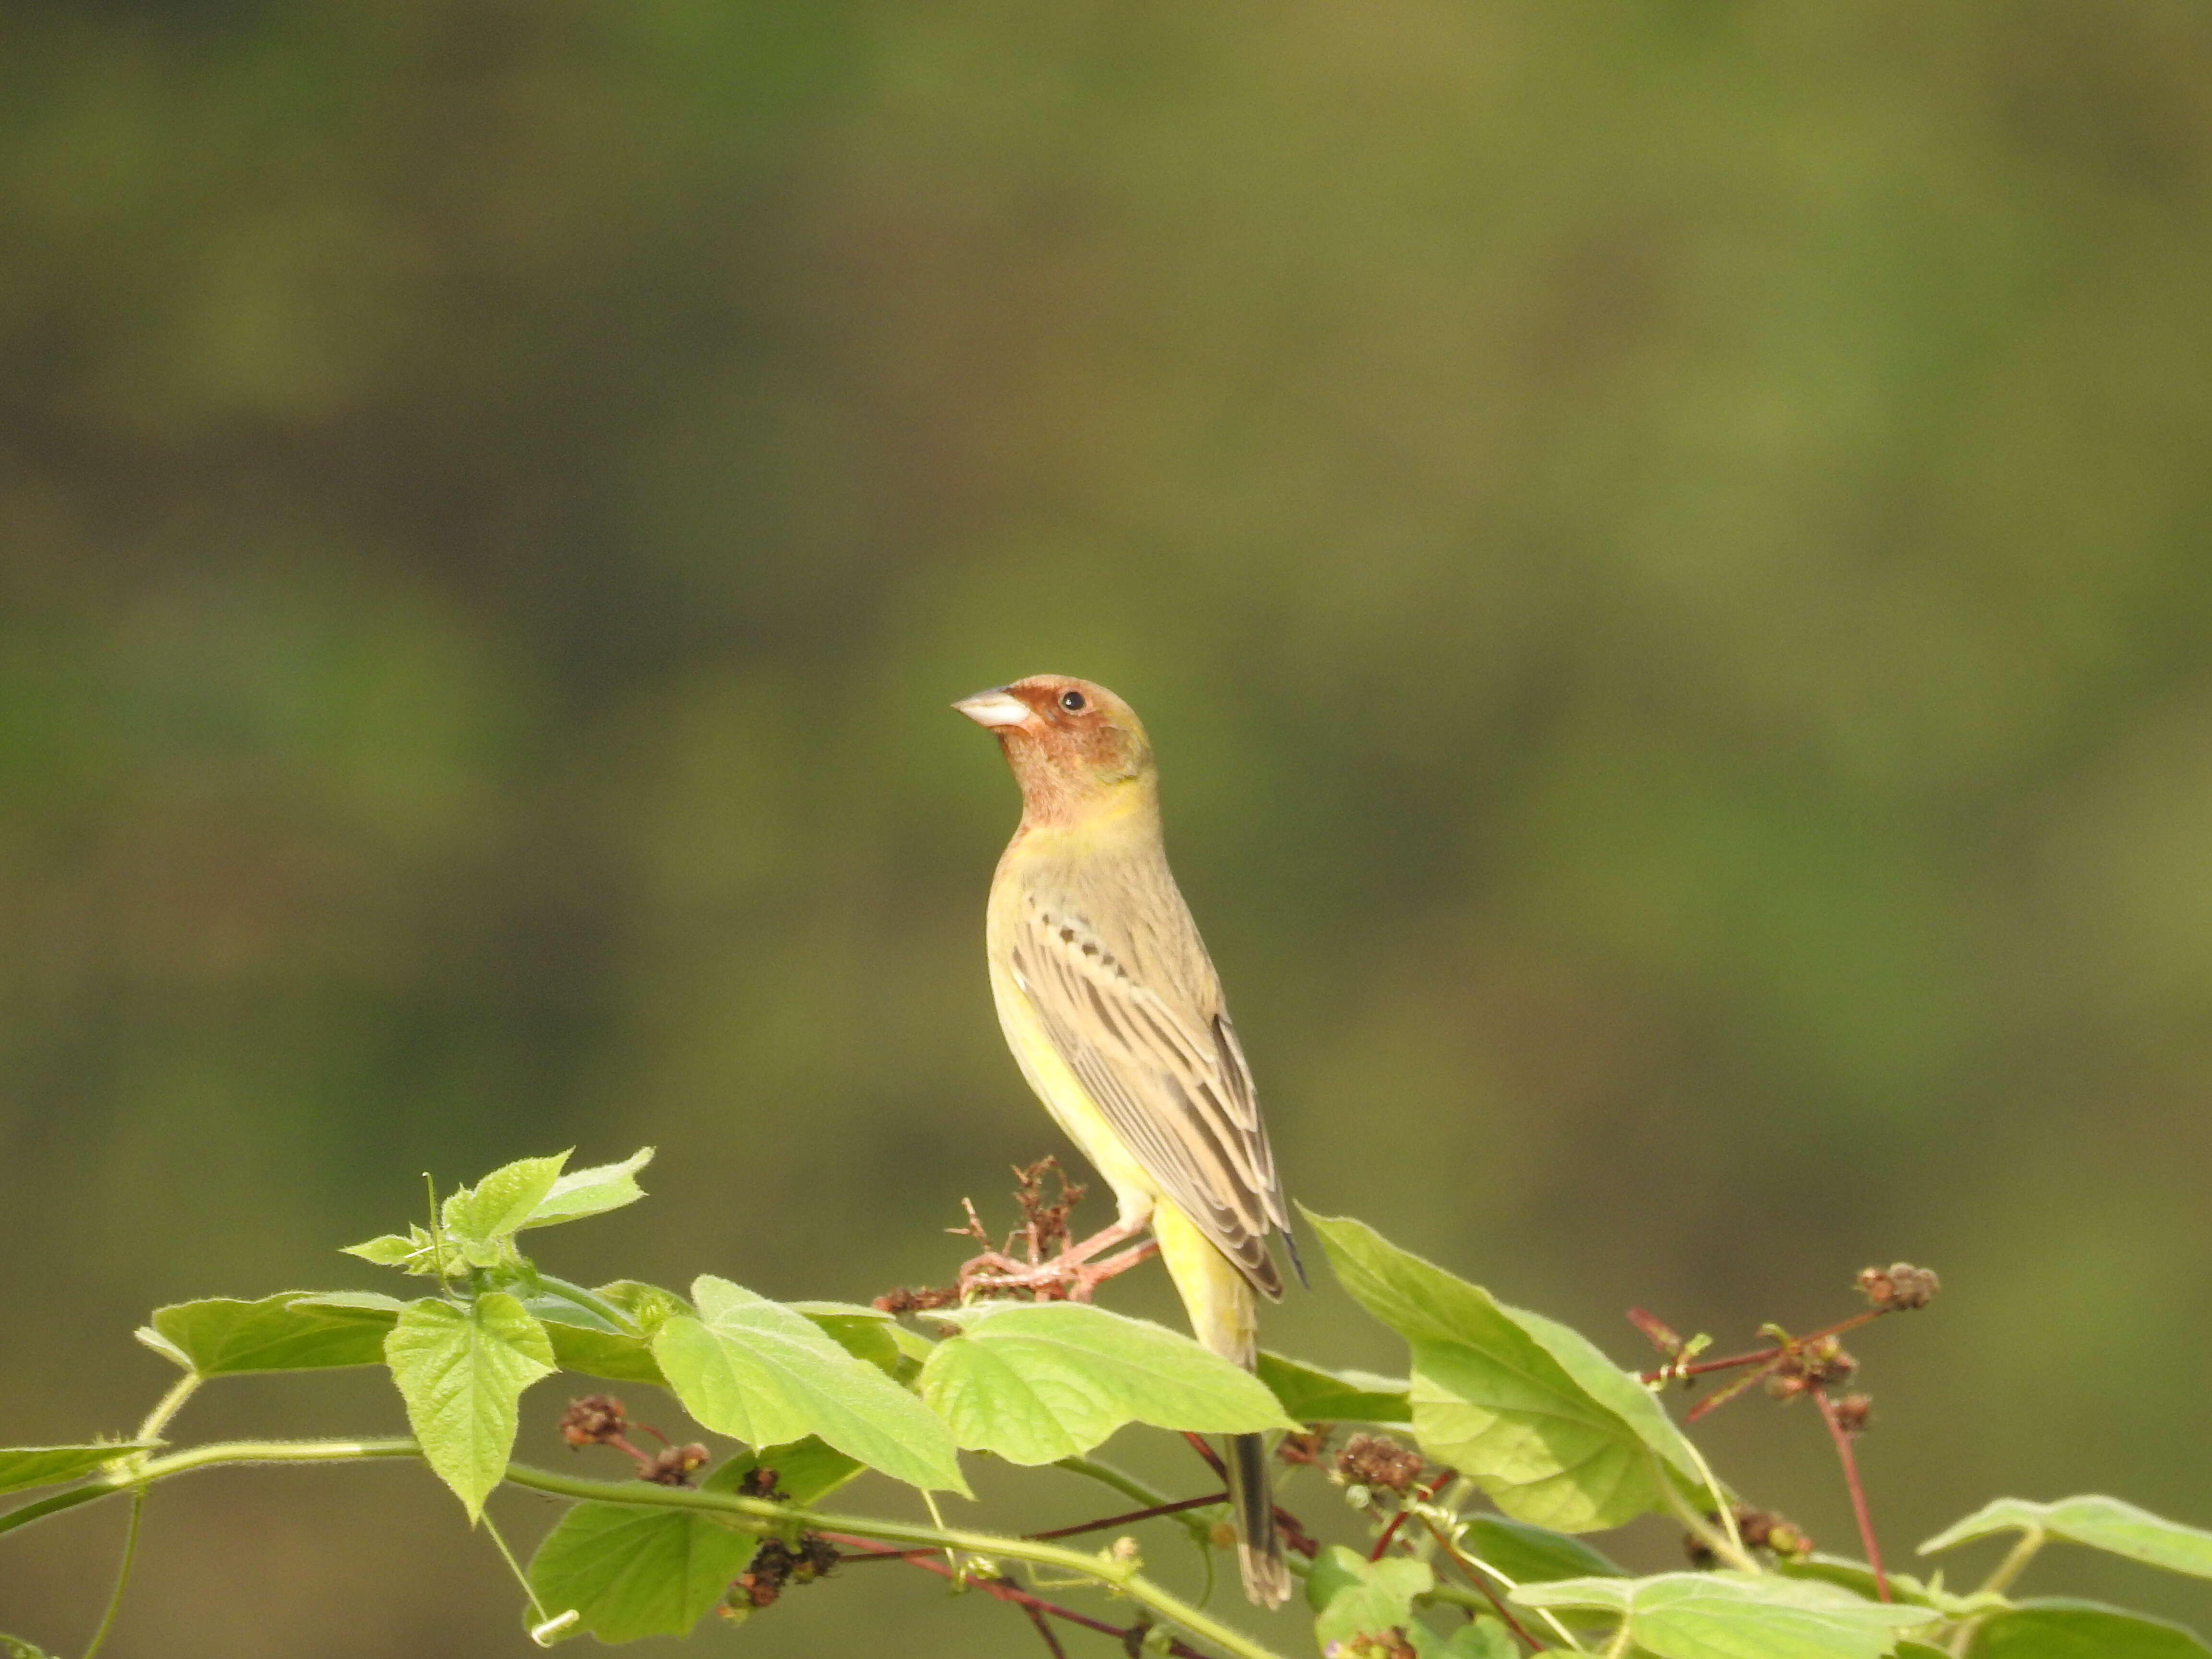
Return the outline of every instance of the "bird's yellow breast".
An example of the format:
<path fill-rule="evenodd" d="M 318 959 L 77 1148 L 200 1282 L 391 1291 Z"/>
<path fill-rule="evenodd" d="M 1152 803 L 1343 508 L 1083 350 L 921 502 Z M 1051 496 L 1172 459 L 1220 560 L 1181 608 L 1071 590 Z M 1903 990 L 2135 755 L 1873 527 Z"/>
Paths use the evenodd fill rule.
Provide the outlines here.
<path fill-rule="evenodd" d="M 1114 1190 L 1121 1221 L 1142 1224 L 1160 1194 L 1052 1042 L 1030 999 L 1004 960 L 1005 952 L 991 952 L 991 979 L 1000 1028 L 1025 1079 L 1058 1124 Z"/>

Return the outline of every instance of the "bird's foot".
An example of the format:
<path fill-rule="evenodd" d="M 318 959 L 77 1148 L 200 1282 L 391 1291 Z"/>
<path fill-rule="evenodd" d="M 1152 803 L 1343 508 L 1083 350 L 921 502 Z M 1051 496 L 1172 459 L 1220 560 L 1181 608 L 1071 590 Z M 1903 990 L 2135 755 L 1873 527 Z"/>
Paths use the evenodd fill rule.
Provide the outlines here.
<path fill-rule="evenodd" d="M 1098 1285 L 1152 1257 L 1159 1249 L 1156 1241 L 1147 1241 L 1098 1261 L 1097 1253 L 1129 1237 L 1137 1229 L 1113 1228 L 1040 1263 L 1024 1262 L 997 1251 L 986 1251 L 963 1265 L 958 1281 L 963 1293 L 1027 1291 L 1037 1300 L 1091 1301 Z"/>

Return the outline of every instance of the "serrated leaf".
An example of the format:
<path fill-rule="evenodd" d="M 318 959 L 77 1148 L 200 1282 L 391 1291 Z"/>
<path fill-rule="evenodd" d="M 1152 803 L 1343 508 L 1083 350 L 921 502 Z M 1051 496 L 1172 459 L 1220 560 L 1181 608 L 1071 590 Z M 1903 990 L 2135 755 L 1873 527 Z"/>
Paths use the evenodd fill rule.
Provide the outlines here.
<path fill-rule="evenodd" d="M 1467 1518 L 1464 1548 L 1517 1583 L 1547 1582 L 1583 1577 L 1627 1577 L 1626 1571 L 1595 1548 L 1571 1535 L 1505 1516 L 1478 1514 Z"/>
<path fill-rule="evenodd" d="M 489 1492 L 500 1482 L 511 1455 L 519 1422 L 517 1400 L 525 1389 L 555 1369 L 553 1352 L 544 1327 L 512 1295 L 494 1291 L 479 1295 L 468 1308 L 428 1297 L 407 1305 L 385 1340 L 385 1353 L 427 1462 L 462 1500 L 473 1523 Z"/>
<path fill-rule="evenodd" d="M 645 1195 L 635 1178 L 635 1172 L 652 1160 L 654 1148 L 642 1147 L 628 1159 L 559 1175 L 520 1225 L 527 1228 L 541 1227 L 609 1211 L 631 1204 Z"/>
<path fill-rule="evenodd" d="M 1637 1580 L 1596 1577 L 1521 1586 L 1510 1599 L 1529 1607 L 1591 1609 L 1625 1617 L 1632 1644 L 1654 1659 L 1881 1659 L 1893 1653 L 1900 1632 L 1936 1621 L 1933 1609 L 1869 1602 L 1826 1584 L 1730 1572 L 1679 1572 Z"/>
<path fill-rule="evenodd" d="M 94 1473 L 108 1462 L 133 1451 L 148 1449 L 160 1443 L 146 1441 L 68 1445 L 0 1448 L 0 1494 L 44 1486 L 66 1484 Z"/>
<path fill-rule="evenodd" d="M 569 1152 L 518 1160 L 493 1170 L 475 1185 L 449 1194 L 440 1209 L 444 1232 L 466 1249 L 472 1245 L 495 1250 L 505 1246 L 546 1199 L 558 1179 Z M 471 1250 L 471 1261 L 487 1266 L 489 1261 L 477 1261 L 483 1250 Z"/>
<path fill-rule="evenodd" d="M 1309 1213 L 1341 1283 L 1364 1308 L 1408 1340 L 1413 1364 L 1409 1389 L 1414 1431 L 1425 1452 L 1474 1480 L 1499 1508 L 1516 1518 L 1571 1533 L 1609 1528 L 1666 1505 L 1656 1459 L 1689 1487 L 1702 1482 L 1696 1459 L 1679 1430 L 1640 1382 L 1577 1333 L 1547 1318 L 1498 1303 L 1488 1292 L 1390 1243 L 1358 1221 Z"/>
<path fill-rule="evenodd" d="M 674 1316 L 663 1322 L 653 1340 L 653 1357 L 686 1408 L 705 1427 L 757 1446 L 799 1440 L 813 1434 L 872 1468 L 921 1488 L 966 1492 L 951 1435 L 920 1401 L 872 1366 L 854 1358 L 799 1313 L 710 1274 L 694 1281 L 693 1297 L 699 1316 Z"/>
<path fill-rule="evenodd" d="M 1335 1421 L 1402 1424 L 1411 1420 L 1407 1382 L 1362 1371 L 1330 1370 L 1264 1350 L 1257 1356 L 1256 1376 L 1273 1392 L 1286 1414 L 1302 1423 Z"/>
<path fill-rule="evenodd" d="M 288 1371 L 374 1364 L 382 1362 L 384 1340 L 396 1316 L 380 1306 L 333 1305 L 329 1298 L 288 1291 L 252 1301 L 213 1298 L 160 1308 L 151 1316 L 152 1328 L 199 1376 L 206 1377 L 255 1372 Z"/>
<path fill-rule="evenodd" d="M 2069 1597 L 2033 1601 L 1985 1616 L 1976 1626 L 1968 1659 L 2206 1659 L 2212 1651 L 2195 1633 L 2178 1624 Z"/>
<path fill-rule="evenodd" d="M 1435 1588 L 1434 1571 L 1425 1562 L 1401 1556 L 1372 1562 L 1345 1546 L 1334 1545 L 1316 1558 L 1307 1580 L 1307 1600 L 1316 1613 L 1316 1638 L 1325 1651 L 1334 1643 L 1351 1643 L 1362 1637 L 1378 1638 L 1412 1623 L 1413 1600 Z"/>
<path fill-rule="evenodd" d="M 386 1234 L 354 1245 L 341 1248 L 340 1253 L 351 1255 L 377 1265 L 393 1267 L 407 1267 L 428 1249 L 431 1241 L 428 1235 L 417 1230 L 414 1235 Z"/>
<path fill-rule="evenodd" d="M 732 1578 L 744 1571 L 759 1546 L 759 1537 L 708 1515 L 693 1511 L 590 1501 L 574 1504 L 541 1543 L 528 1568 L 532 1587 L 550 1613 L 576 1610 L 580 1630 L 611 1644 L 656 1635 L 685 1635 L 721 1599 Z"/>
<path fill-rule="evenodd" d="M 2212 1578 L 2212 1532 L 2166 1520 L 2123 1500 L 2087 1494 L 2046 1504 L 2015 1498 L 1998 1498 L 1920 1546 L 1920 1553 L 1933 1553 L 2004 1531 L 2039 1529 L 2053 1538 L 2080 1544 L 2178 1573 Z"/>
<path fill-rule="evenodd" d="M 939 1313 L 963 1334 L 939 1343 L 922 1369 L 921 1395 L 963 1448 L 989 1451 L 1019 1465 L 1038 1465 L 1086 1452 L 1132 1420 L 1170 1430 L 1236 1433 L 1297 1426 L 1257 1378 L 1176 1332 L 1080 1303 L 984 1304 Z"/>

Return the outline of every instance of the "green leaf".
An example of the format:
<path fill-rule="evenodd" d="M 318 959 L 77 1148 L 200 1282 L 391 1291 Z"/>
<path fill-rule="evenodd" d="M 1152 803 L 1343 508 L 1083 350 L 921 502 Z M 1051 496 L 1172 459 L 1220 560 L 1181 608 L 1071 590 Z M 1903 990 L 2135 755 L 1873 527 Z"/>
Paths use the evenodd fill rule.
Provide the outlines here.
<path fill-rule="evenodd" d="M 597 1287 L 591 1294 L 617 1310 L 641 1334 L 649 1339 L 669 1316 L 691 1312 L 690 1304 L 675 1292 L 641 1281 L 620 1279 Z"/>
<path fill-rule="evenodd" d="M 810 1506 L 836 1490 L 860 1473 L 864 1465 L 812 1437 L 799 1442 L 739 1453 L 710 1472 L 700 1483 L 702 1490 L 736 1492 L 756 1468 L 766 1468 L 775 1472 L 775 1486 L 793 1505 Z"/>
<path fill-rule="evenodd" d="M 2212 1578 L 2212 1532 L 2171 1522 L 2122 1500 L 2087 1494 L 2046 1504 L 2014 1498 L 1999 1498 L 1920 1546 L 1920 1553 L 1933 1553 L 2001 1532 L 2040 1530 L 2051 1537 L 2089 1547 L 2173 1572 Z"/>
<path fill-rule="evenodd" d="M 1503 1516 L 1477 1515 L 1467 1518 L 1464 1547 L 1517 1583 L 1545 1582 L 1582 1577 L 1627 1577 L 1626 1571 L 1600 1552 L 1572 1536 Z"/>
<path fill-rule="evenodd" d="M 1653 1659 L 1878 1659 L 1893 1653 L 1899 1632 L 1934 1622 L 1939 1616 L 1932 1609 L 1869 1602 L 1826 1584 L 1730 1572 L 1678 1572 L 1637 1580 L 1597 1577 L 1522 1586 L 1510 1599 L 1532 1607 L 1584 1608 L 1613 1613 L 1626 1619 L 1632 1644 Z"/>
<path fill-rule="evenodd" d="M 586 1292 L 548 1277 L 539 1292 L 526 1300 L 525 1305 L 545 1322 L 561 1369 L 612 1381 L 668 1386 L 651 1349 L 650 1335 L 671 1315 L 689 1311 L 689 1305 L 673 1292 L 635 1281 L 619 1280 Z M 621 1323 L 613 1322 L 579 1295 L 612 1310 Z"/>
<path fill-rule="evenodd" d="M 963 1332 L 939 1344 L 921 1373 L 921 1392 L 963 1448 L 989 1451 L 1019 1465 L 1039 1465 L 1088 1451 L 1129 1421 L 1141 1421 L 1164 1429 L 1232 1433 L 1297 1427 L 1258 1379 L 1178 1333 L 1080 1303 L 983 1304 L 936 1315 Z"/>
<path fill-rule="evenodd" d="M 351 1255 L 378 1265 L 415 1269 L 417 1258 L 427 1254 L 433 1242 L 428 1231 L 416 1227 L 408 1235 L 386 1234 L 352 1246 L 342 1247 L 340 1253 Z"/>
<path fill-rule="evenodd" d="M 1620 1369 L 1578 1334 L 1547 1318 L 1497 1303 L 1486 1291 L 1392 1245 L 1360 1222 L 1309 1213 L 1341 1283 L 1370 1312 L 1409 1340 L 1413 1364 L 1409 1387 L 1413 1428 L 1425 1452 L 1474 1479 L 1500 1508 L 1514 1517 L 1571 1533 L 1607 1528 L 1666 1504 L 1656 1459 L 1688 1487 L 1701 1488 L 1703 1476 L 1680 1431 L 1634 1376 Z"/>
<path fill-rule="evenodd" d="M 0 1633 L 0 1659 L 54 1659 L 46 1651 L 24 1638 Z"/>
<path fill-rule="evenodd" d="M 674 1316 L 663 1322 L 653 1340 L 653 1356 L 684 1406 L 704 1426 L 758 1447 L 815 1435 L 870 1467 L 921 1488 L 967 1492 L 951 1433 L 921 1402 L 872 1366 L 854 1358 L 803 1316 L 720 1278 L 702 1275 L 692 1286 L 699 1316 Z"/>
<path fill-rule="evenodd" d="M 587 1330 L 549 1319 L 544 1322 L 556 1364 L 561 1370 L 605 1380 L 666 1387 L 667 1382 L 647 1341 L 641 1338 Z"/>
<path fill-rule="evenodd" d="M 408 1305 L 406 1300 L 379 1292 L 367 1291 L 337 1291 L 305 1294 L 295 1297 L 292 1305 L 295 1307 L 323 1307 L 353 1310 L 395 1316 Z"/>
<path fill-rule="evenodd" d="M 622 1643 L 653 1635 L 684 1635 L 721 1599 L 732 1579 L 744 1570 L 761 1543 L 757 1536 L 700 1512 L 589 1501 L 574 1504 L 541 1543 L 528 1568 L 532 1587 L 550 1615 L 573 1609 L 580 1613 L 580 1628 L 605 1643 Z"/>
<path fill-rule="evenodd" d="M 1362 1371 L 1332 1371 L 1263 1350 L 1257 1358 L 1256 1376 L 1274 1393 L 1286 1414 L 1303 1424 L 1338 1420 L 1400 1425 L 1411 1420 L 1407 1382 Z"/>
<path fill-rule="evenodd" d="M 684 1635 L 720 1599 L 732 1580 L 749 1565 L 761 1540 L 707 1515 L 586 1501 L 574 1507 L 542 1544 L 530 1567 L 531 1584 L 551 1614 L 574 1608 L 581 1615 L 579 1632 L 613 1644 L 656 1634 Z M 859 1474 L 865 1466 L 811 1437 L 800 1442 L 739 1453 L 718 1467 L 700 1482 L 701 1490 L 736 1492 L 757 1468 L 775 1470 L 776 1487 L 793 1505 L 811 1505 Z"/>
<path fill-rule="evenodd" d="M 214 1298 L 162 1307 L 151 1315 L 152 1328 L 170 1350 L 201 1376 L 356 1366 L 381 1363 L 385 1338 L 396 1315 L 380 1305 L 333 1305 L 330 1298 L 288 1291 L 254 1301 Z"/>
<path fill-rule="evenodd" d="M 635 1178 L 635 1172 L 652 1160 L 655 1150 L 648 1146 L 620 1163 L 595 1166 L 558 1176 L 520 1225 L 532 1228 L 560 1223 L 623 1207 L 645 1196 Z"/>
<path fill-rule="evenodd" d="M 1522 1649 L 1503 1624 L 1486 1615 L 1481 1615 L 1452 1631 L 1449 1638 L 1439 1638 L 1427 1627 L 1417 1623 L 1406 1627 L 1418 1659 L 1522 1659 Z"/>
<path fill-rule="evenodd" d="M 514 1234 L 527 1224 L 540 1205 L 548 1200 L 569 1154 L 565 1152 L 555 1156 L 520 1159 L 494 1170 L 472 1188 L 465 1188 L 449 1195 L 441 1206 L 443 1231 L 463 1245 L 477 1265 L 490 1265 L 490 1255 L 505 1251 Z"/>
<path fill-rule="evenodd" d="M 1363 1638 L 1380 1638 L 1412 1624 L 1413 1600 L 1434 1589 L 1434 1573 L 1427 1563 L 1404 1557 L 1388 1557 L 1374 1563 L 1344 1545 L 1329 1546 L 1315 1561 L 1307 1580 L 1308 1601 L 1316 1613 L 1316 1637 L 1326 1652 L 1332 1644 L 1351 1644 Z"/>
<path fill-rule="evenodd" d="M 0 1448 L 0 1494 L 38 1486 L 68 1483 L 94 1473 L 106 1464 L 130 1452 L 151 1449 L 157 1442 L 140 1441 L 69 1445 Z"/>
<path fill-rule="evenodd" d="M 409 1304 L 385 1340 L 385 1351 L 414 1432 L 430 1466 L 461 1498 L 473 1523 L 489 1492 L 501 1480 L 519 1427 L 517 1401 L 525 1389 L 555 1369 L 552 1349 L 544 1327 L 511 1294 L 493 1291 L 482 1294 L 466 1309 L 434 1297 Z"/>
<path fill-rule="evenodd" d="M 1775 1561 L 1773 1570 L 1784 1577 L 1826 1583 L 1868 1600 L 1880 1600 L 1879 1590 L 1872 1570 L 1867 1564 L 1850 1559 L 1816 1553 L 1803 1559 L 1782 1558 Z M 1923 1581 L 1906 1574 L 1889 1571 L 1885 1576 L 1894 1599 L 1917 1605 L 1932 1606 L 1938 1604 Z"/>
<path fill-rule="evenodd" d="M 2212 1650 L 2185 1626 L 2087 1601 L 2057 1598 L 2030 1601 L 1987 1616 L 1977 1626 L 1968 1659 L 2207 1659 Z"/>
<path fill-rule="evenodd" d="M 826 1301 L 806 1301 L 787 1304 L 810 1320 L 850 1353 L 896 1378 L 903 1355 L 894 1334 L 899 1328 L 889 1314 L 859 1304 Z"/>

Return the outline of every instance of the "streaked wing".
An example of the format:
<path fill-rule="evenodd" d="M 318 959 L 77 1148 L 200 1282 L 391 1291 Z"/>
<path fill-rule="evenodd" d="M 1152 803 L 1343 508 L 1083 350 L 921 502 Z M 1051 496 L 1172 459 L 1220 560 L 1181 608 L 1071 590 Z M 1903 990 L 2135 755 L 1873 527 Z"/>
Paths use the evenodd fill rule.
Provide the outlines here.
<path fill-rule="evenodd" d="M 1288 1224 L 1248 1069 L 1194 929 L 1188 942 L 1189 987 L 1143 981 L 1123 950 L 1069 906 L 1047 907 L 1030 894 L 1017 927 L 1011 965 L 1054 1045 L 1143 1169 L 1256 1286 L 1274 1297 L 1281 1283 L 1267 1247 L 1269 1232 Z M 1176 921 L 1190 928 L 1177 899 Z"/>

